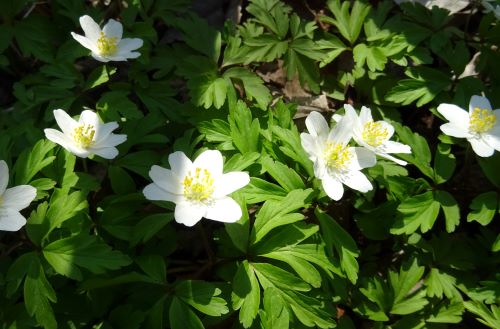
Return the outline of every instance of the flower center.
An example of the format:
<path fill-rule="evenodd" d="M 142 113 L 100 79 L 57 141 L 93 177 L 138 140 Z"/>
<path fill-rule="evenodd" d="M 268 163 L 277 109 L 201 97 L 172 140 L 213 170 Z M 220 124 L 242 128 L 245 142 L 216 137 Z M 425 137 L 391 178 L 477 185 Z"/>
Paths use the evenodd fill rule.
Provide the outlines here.
<path fill-rule="evenodd" d="M 108 37 L 104 34 L 103 30 L 102 32 L 101 30 L 99 39 L 97 41 L 97 48 L 99 49 L 100 55 L 104 56 L 108 56 L 112 55 L 117 52 L 117 47 L 118 39 L 115 37 Z"/>
<path fill-rule="evenodd" d="M 473 110 L 470 116 L 469 127 L 470 130 L 476 133 L 484 133 L 492 129 L 496 122 L 496 117 L 492 110 L 486 109 L 482 109 L 477 107 L 473 109 Z"/>
<path fill-rule="evenodd" d="M 365 142 L 369 145 L 375 147 L 382 145 L 387 139 L 388 133 L 387 129 L 383 127 L 382 123 L 378 122 L 370 121 L 365 124 L 363 128 L 362 137 Z"/>
<path fill-rule="evenodd" d="M 74 129 L 73 134 L 73 139 L 76 144 L 80 147 L 83 148 L 87 148 L 92 145 L 95 133 L 95 131 L 94 126 L 87 124 L 82 124 L 80 125 Z"/>
<path fill-rule="evenodd" d="M 210 172 L 206 169 L 202 169 L 198 167 L 194 170 L 194 174 L 191 170 L 185 177 L 183 181 L 183 185 L 184 189 L 183 193 L 185 198 L 190 201 L 203 203 L 204 202 L 209 201 L 214 191 L 214 185 L 213 187 L 214 180 Z"/>
<path fill-rule="evenodd" d="M 345 170 L 349 164 L 351 160 L 351 155 L 347 147 L 340 144 L 328 143 L 325 149 L 324 154 L 326 164 L 329 169 Z"/>

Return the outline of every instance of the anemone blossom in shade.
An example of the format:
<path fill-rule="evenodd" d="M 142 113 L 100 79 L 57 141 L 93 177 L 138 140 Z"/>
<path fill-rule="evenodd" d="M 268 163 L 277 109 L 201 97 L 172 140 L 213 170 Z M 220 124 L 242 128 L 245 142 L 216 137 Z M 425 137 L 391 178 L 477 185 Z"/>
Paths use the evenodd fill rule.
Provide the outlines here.
<path fill-rule="evenodd" d="M 8 167 L 5 161 L 0 160 L 0 231 L 17 231 L 26 224 L 26 219 L 20 214 L 20 210 L 26 208 L 35 199 L 37 190 L 33 187 L 29 185 L 21 185 L 10 188 L 7 189 L 9 178 L 9 172 Z"/>
<path fill-rule="evenodd" d="M 387 122 L 382 120 L 378 121 L 373 120 L 370 109 L 364 106 L 361 109 L 359 116 L 351 105 L 345 103 L 344 108 L 351 116 L 356 118 L 353 128 L 353 138 L 359 145 L 386 159 L 391 160 L 401 165 L 406 165 L 406 162 L 389 155 L 391 153 L 411 153 L 411 149 L 410 146 L 397 142 L 388 140 L 394 135 L 394 127 Z"/>
<path fill-rule="evenodd" d="M 170 154 L 168 159 L 171 169 L 166 169 L 156 165 L 152 167 L 148 174 L 154 182 L 146 186 L 142 193 L 149 200 L 171 201 L 176 204 L 174 216 L 176 221 L 187 226 L 193 226 L 204 217 L 212 220 L 229 223 L 237 222 L 242 217 L 242 211 L 238 203 L 227 195 L 249 184 L 250 179 L 248 173 L 242 172 L 233 172 L 223 173 L 223 159 L 221 153 L 216 150 L 207 150 L 200 154 L 193 162 L 182 152 L 178 151 Z"/>
<path fill-rule="evenodd" d="M 374 153 L 362 147 L 349 147 L 348 144 L 352 135 L 352 128 L 355 122 L 356 117 L 349 113 L 342 117 L 332 130 L 329 129 L 327 122 L 322 115 L 317 112 L 311 112 L 306 119 L 305 123 L 309 133 L 302 133 L 300 137 L 302 146 L 309 156 L 309 158 L 314 164 L 314 173 L 316 177 L 322 181 L 322 185 L 327 195 L 334 200 L 338 201 L 342 198 L 344 191 L 343 185 L 362 192 L 367 192 L 373 188 L 367 177 L 359 170 L 376 165 L 376 159 Z"/>
<path fill-rule="evenodd" d="M 84 36 L 71 32 L 72 37 L 86 48 L 90 50 L 93 58 L 101 62 L 118 61 L 125 61 L 130 58 L 131 59 L 139 57 L 141 53 L 133 51 L 143 46 L 143 40 L 139 38 L 122 38 L 123 30 L 122 24 L 116 20 L 110 19 L 101 30 L 99 26 L 89 15 L 80 16 L 80 24 L 86 36 Z"/>
<path fill-rule="evenodd" d="M 489 100 L 485 97 L 475 95 L 471 97 L 469 105 L 469 112 L 453 104 L 440 104 L 436 110 L 446 118 L 449 122 L 440 126 L 441 131 L 450 136 L 460 138 L 465 138 L 468 140 L 476 154 L 481 157 L 487 157 L 492 156 L 495 150 L 500 151 L 500 109 L 492 110 Z"/>
<path fill-rule="evenodd" d="M 127 136 L 123 134 L 113 134 L 112 131 L 119 127 L 117 122 L 101 123 L 100 119 L 95 112 L 88 110 L 84 110 L 77 121 L 72 118 L 63 110 L 59 109 L 53 111 L 55 119 L 62 132 L 54 129 L 44 129 L 46 138 L 60 145 L 64 148 L 78 157 L 85 158 L 92 154 L 96 154 L 106 159 L 113 159 L 119 154 L 116 146 L 126 141 Z"/>

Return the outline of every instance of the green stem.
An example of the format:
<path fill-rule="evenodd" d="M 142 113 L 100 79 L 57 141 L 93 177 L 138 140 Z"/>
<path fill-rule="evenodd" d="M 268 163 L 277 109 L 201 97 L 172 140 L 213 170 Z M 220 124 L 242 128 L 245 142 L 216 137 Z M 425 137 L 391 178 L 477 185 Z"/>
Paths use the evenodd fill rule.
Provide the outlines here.
<path fill-rule="evenodd" d="M 85 158 L 84 157 L 82 161 L 84 172 L 87 173 L 88 173 L 87 159 Z"/>

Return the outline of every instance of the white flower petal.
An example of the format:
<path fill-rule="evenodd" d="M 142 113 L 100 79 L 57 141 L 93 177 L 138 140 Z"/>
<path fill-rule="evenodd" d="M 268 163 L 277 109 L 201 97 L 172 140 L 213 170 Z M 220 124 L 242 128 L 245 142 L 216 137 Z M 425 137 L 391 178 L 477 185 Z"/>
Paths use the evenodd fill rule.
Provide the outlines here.
<path fill-rule="evenodd" d="M 344 191 L 344 189 L 342 183 L 337 179 L 327 175 L 326 174 L 322 180 L 321 179 L 323 188 L 328 196 L 334 200 L 337 201 L 341 199 L 343 195 Z"/>
<path fill-rule="evenodd" d="M 92 153 L 101 157 L 105 159 L 114 159 L 119 153 L 118 149 L 114 147 L 105 147 L 101 148 L 89 148 L 89 153 Z M 75 154 L 76 155 L 80 156 L 81 155 Z"/>
<path fill-rule="evenodd" d="M 217 150 L 206 150 L 199 155 L 193 162 L 193 166 L 196 167 L 207 169 L 215 179 L 222 175 L 223 169 L 223 160 L 221 152 Z"/>
<path fill-rule="evenodd" d="M 336 114 L 336 113 L 332 116 L 331 121 L 334 121 L 335 123 L 339 122 L 342 118 L 343 116 L 339 114 Z"/>
<path fill-rule="evenodd" d="M 183 200 L 182 196 L 171 193 L 158 186 L 156 183 L 151 183 L 144 188 L 143 193 L 146 199 L 154 201 L 168 201 L 172 202 L 177 203 Z"/>
<path fill-rule="evenodd" d="M 375 153 L 378 155 L 384 158 L 392 161 L 398 164 L 403 166 L 407 165 L 407 162 L 396 158 L 386 153 Z"/>
<path fill-rule="evenodd" d="M 307 116 L 305 121 L 306 127 L 311 136 L 315 137 L 320 136 L 326 136 L 329 132 L 329 128 L 328 124 L 326 120 L 319 112 L 313 111 Z"/>
<path fill-rule="evenodd" d="M 229 194 L 245 186 L 250 182 L 250 178 L 248 173 L 244 172 L 231 172 L 221 175 L 218 180 L 214 182 L 215 186 L 215 190 L 213 196 L 215 198 L 220 198 Z"/>
<path fill-rule="evenodd" d="M 348 144 L 351 138 L 352 134 L 352 129 L 355 124 L 357 120 L 357 117 L 355 113 L 348 111 L 346 113 L 330 132 L 328 136 L 328 141 L 331 142 L 340 144 L 344 145 Z"/>
<path fill-rule="evenodd" d="M 438 106 L 437 109 L 438 112 L 446 118 L 451 124 L 464 131 L 468 131 L 469 121 L 470 117 L 468 112 L 461 108 L 453 104 L 449 104 L 443 103 Z"/>
<path fill-rule="evenodd" d="M 143 46 L 143 40 L 139 38 L 124 38 L 117 45 L 119 53 L 123 55 L 135 50 Z"/>
<path fill-rule="evenodd" d="M 37 189 L 29 185 L 20 185 L 7 189 L 2 196 L 2 202 L 1 206 L 6 208 L 13 209 L 19 211 L 29 206 L 30 203 L 36 198 Z"/>
<path fill-rule="evenodd" d="M 123 34 L 123 27 L 121 23 L 113 19 L 110 19 L 104 26 L 102 30 L 107 38 L 117 38 L 117 41 L 121 39 Z"/>
<path fill-rule="evenodd" d="M 193 204 L 185 202 L 177 203 L 174 214 L 175 221 L 190 227 L 195 225 L 198 222 L 205 216 L 207 211 L 205 206 Z"/>
<path fill-rule="evenodd" d="M 482 137 L 485 142 L 490 146 L 495 149 L 495 150 L 500 151 L 500 137 L 499 135 L 487 134 L 483 134 Z"/>
<path fill-rule="evenodd" d="M 373 189 L 373 187 L 369 180 L 367 178 L 362 172 L 358 171 L 351 171 L 349 172 L 339 176 L 341 182 L 353 189 L 364 193 L 369 191 Z"/>
<path fill-rule="evenodd" d="M 170 193 L 175 194 L 181 195 L 183 192 L 183 185 L 182 181 L 184 177 L 179 176 L 171 170 L 155 165 L 153 165 L 149 171 L 149 175 L 153 182 L 164 190 Z"/>
<path fill-rule="evenodd" d="M 83 31 L 84 31 L 85 35 L 91 42 L 95 43 L 100 36 L 100 34 L 101 30 L 99 26 L 90 16 L 86 15 L 80 17 L 79 21 Z"/>
<path fill-rule="evenodd" d="M 242 216 L 242 212 L 241 208 L 237 202 L 231 198 L 228 197 L 224 198 L 215 200 L 215 202 L 212 206 L 207 208 L 206 213 L 204 217 L 212 220 L 229 223 L 233 223 L 239 220 Z"/>
<path fill-rule="evenodd" d="M 186 176 L 189 171 L 193 167 L 193 163 L 191 161 L 184 153 L 180 151 L 177 151 L 169 155 L 168 159 L 172 172 L 176 175 L 182 179 Z"/>
<path fill-rule="evenodd" d="M 106 138 L 99 141 L 96 139 L 95 143 L 92 145 L 96 148 L 109 147 L 113 147 L 123 143 L 127 140 L 127 135 L 123 134 L 109 134 Z"/>
<path fill-rule="evenodd" d="M 98 128 L 95 133 L 95 140 L 96 142 L 102 139 L 105 139 L 111 132 L 119 127 L 118 123 L 113 121 L 114 122 L 111 122 L 100 124 Z"/>
<path fill-rule="evenodd" d="M 92 127 L 97 128 L 101 125 L 101 121 L 96 112 L 89 110 L 83 110 L 81 114 L 78 121 L 80 124 L 84 124 L 94 126 Z"/>
<path fill-rule="evenodd" d="M 17 231 L 26 224 L 26 218 L 22 216 L 19 212 L 14 209 L 0 207 L 0 231 Z"/>
<path fill-rule="evenodd" d="M 84 47 L 92 51 L 92 52 L 96 52 L 97 51 L 96 44 L 94 43 L 88 38 L 84 36 L 71 32 L 72 37 L 79 43 Z"/>
<path fill-rule="evenodd" d="M 381 120 L 380 121 L 376 121 L 376 123 L 380 125 L 383 130 L 384 128 L 387 132 L 386 140 L 389 140 L 394 134 L 394 127 L 389 123 L 385 121 Z"/>
<path fill-rule="evenodd" d="M 120 55 L 111 55 L 113 56 L 108 56 L 106 57 L 108 61 L 127 61 L 127 57 Z M 139 56 L 135 57 L 136 58 Z"/>
<path fill-rule="evenodd" d="M 373 119 L 371 113 L 371 109 L 367 107 L 363 106 L 362 105 L 359 116 L 359 120 L 361 123 L 363 125 L 369 122 L 373 121 Z"/>
<path fill-rule="evenodd" d="M 380 148 L 382 152 L 387 153 L 402 153 L 411 154 L 411 147 L 407 145 L 394 141 L 386 141 Z"/>
<path fill-rule="evenodd" d="M 374 153 L 372 150 L 362 147 L 349 147 L 349 151 L 351 155 L 351 162 L 349 165 L 349 169 L 355 171 L 374 166 L 376 163 L 376 158 Z"/>
<path fill-rule="evenodd" d="M 310 157 L 309 157 L 313 162 L 320 152 L 318 148 L 317 138 L 316 138 L 311 135 L 307 133 L 301 133 L 300 137 L 301 139 L 301 145 L 302 147 Z"/>
<path fill-rule="evenodd" d="M 489 101 L 486 97 L 475 95 L 473 97 L 472 95 L 469 105 L 469 113 L 473 113 L 471 112 L 475 109 L 474 108 L 486 109 L 490 110 L 492 109 L 491 105 Z"/>
<path fill-rule="evenodd" d="M 53 111 L 53 113 L 54 117 L 58 125 L 62 131 L 65 135 L 70 136 L 78 125 L 78 123 L 65 112 L 65 111 L 61 109 L 57 109 Z"/>
<path fill-rule="evenodd" d="M 483 157 L 488 157 L 492 156 L 494 152 L 494 148 L 489 145 L 479 138 L 470 138 L 472 139 L 468 139 L 474 151 L 478 156 Z"/>
<path fill-rule="evenodd" d="M 8 184 L 9 178 L 9 170 L 7 164 L 4 160 L 0 160 L 0 198 L 5 191 Z"/>
<path fill-rule="evenodd" d="M 460 138 L 470 138 L 473 136 L 472 135 L 466 127 L 465 130 L 462 126 L 458 126 L 454 123 L 446 123 L 442 125 L 441 124 L 440 128 L 442 132 L 449 136 Z"/>
<path fill-rule="evenodd" d="M 105 62 L 105 63 L 110 61 L 110 59 L 99 55 L 98 53 L 94 52 L 92 52 L 91 55 L 93 58 L 101 62 Z"/>
<path fill-rule="evenodd" d="M 68 149 L 68 145 L 72 143 L 73 141 L 68 138 L 68 136 L 67 136 L 60 131 L 54 129 L 46 128 L 48 129 L 44 129 L 44 131 L 46 138 L 53 142 L 62 146 L 63 148 Z"/>

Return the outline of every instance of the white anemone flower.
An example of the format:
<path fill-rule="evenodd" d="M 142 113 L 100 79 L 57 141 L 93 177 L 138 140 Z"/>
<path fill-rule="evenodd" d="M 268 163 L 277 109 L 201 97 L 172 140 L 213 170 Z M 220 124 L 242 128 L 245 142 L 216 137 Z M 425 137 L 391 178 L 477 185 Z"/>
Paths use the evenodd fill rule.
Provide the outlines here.
<path fill-rule="evenodd" d="M 496 0 L 482 0 L 482 4 L 485 10 L 483 11 L 486 13 L 493 12 L 494 16 L 495 14 L 496 19 L 500 19 L 500 6 Z"/>
<path fill-rule="evenodd" d="M 113 134 L 112 131 L 119 127 L 117 122 L 101 123 L 100 119 L 95 112 L 88 110 L 84 110 L 77 121 L 72 118 L 62 109 L 58 109 L 53 111 L 55 119 L 62 132 L 54 129 L 44 129 L 46 138 L 60 145 L 64 148 L 78 157 L 85 158 L 92 154 L 96 154 L 106 159 L 113 159 L 119 154 L 116 146 L 126 141 L 127 136 L 123 134 Z"/>
<path fill-rule="evenodd" d="M 26 224 L 26 219 L 19 211 L 25 208 L 35 199 L 37 190 L 33 187 L 29 185 L 21 185 L 10 188 L 7 189 L 9 178 L 9 170 L 5 161 L 0 160 L 0 230 L 5 231 L 17 231 Z"/>
<path fill-rule="evenodd" d="M 392 153 L 411 153 L 411 149 L 410 146 L 390 140 L 394 133 L 394 127 L 387 122 L 382 120 L 378 121 L 374 121 L 371 114 L 371 110 L 367 107 L 363 106 L 358 117 L 353 107 L 346 103 L 344 106 L 347 114 L 349 112 L 356 120 L 353 126 L 353 138 L 359 145 L 364 147 L 382 157 L 395 162 L 401 165 L 406 165 L 407 163 L 388 154 Z"/>
<path fill-rule="evenodd" d="M 468 140 L 476 154 L 481 157 L 487 157 L 492 156 L 495 150 L 500 151 L 500 124 L 499 120 L 500 113 L 500 109 L 493 110 L 489 101 L 486 97 L 476 95 L 471 97 L 469 105 L 469 112 L 453 104 L 440 104 L 436 110 L 446 118 L 449 122 L 440 126 L 441 131 L 450 136 L 460 138 L 465 138 Z"/>
<path fill-rule="evenodd" d="M 168 159 L 171 169 L 167 169 L 154 165 L 148 174 L 154 182 L 146 186 L 143 191 L 144 196 L 149 200 L 171 201 L 176 204 L 174 216 L 176 221 L 187 226 L 193 226 L 204 217 L 212 220 L 229 223 L 237 222 L 242 217 L 242 211 L 238 203 L 228 195 L 248 184 L 250 180 L 248 173 L 244 172 L 233 172 L 223 173 L 223 159 L 221 153 L 216 150 L 207 150 L 200 154 L 193 162 L 182 152 L 178 151 L 170 154 Z"/>
<path fill-rule="evenodd" d="M 322 185 L 327 195 L 334 200 L 337 201 L 342 198 L 344 191 L 343 184 L 353 189 L 364 193 L 369 191 L 373 188 L 367 177 L 359 170 L 376 165 L 376 159 L 374 153 L 362 147 L 349 147 L 348 144 L 352 135 L 352 128 L 356 119 L 349 113 L 342 117 L 332 130 L 329 129 L 327 122 L 321 114 L 317 112 L 311 112 L 306 119 L 305 123 L 309 133 L 301 133 L 301 142 L 302 146 L 308 154 L 310 159 L 314 164 L 314 173 L 316 177 L 322 181 Z"/>
<path fill-rule="evenodd" d="M 110 19 L 101 30 L 100 26 L 89 16 L 84 14 L 79 20 L 82 28 L 86 36 L 84 36 L 71 32 L 72 37 L 86 48 L 90 50 L 93 58 L 101 62 L 118 61 L 125 61 L 130 58 L 133 59 L 139 57 L 141 53 L 133 51 L 143 46 L 143 40 L 139 38 L 122 38 L 123 30 L 122 24 L 116 20 Z"/>

